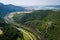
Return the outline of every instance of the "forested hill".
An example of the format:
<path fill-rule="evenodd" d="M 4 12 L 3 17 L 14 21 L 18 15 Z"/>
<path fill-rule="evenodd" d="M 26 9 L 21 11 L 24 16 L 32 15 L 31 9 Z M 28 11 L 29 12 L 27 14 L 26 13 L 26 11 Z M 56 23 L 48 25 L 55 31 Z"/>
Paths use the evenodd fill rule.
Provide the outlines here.
<path fill-rule="evenodd" d="M 6 5 L 2 3 L 0 3 L 0 15 L 3 16 L 7 14 L 7 13 L 19 11 L 24 11 L 25 10 L 24 7 L 20 6 L 16 6 L 11 4 L 7 5 Z"/>
<path fill-rule="evenodd" d="M 26 14 L 28 13 L 23 14 L 25 13 L 21 14 L 23 13 L 19 14 L 18 14 L 14 16 L 14 20 L 16 20 L 16 22 L 21 23 L 23 23 L 27 21 L 38 20 L 44 20 L 46 16 L 47 17 L 49 14 L 54 13 L 54 11 L 52 10 L 36 10 L 38 11 L 34 11 L 31 13 Z M 20 19 L 20 17 L 21 17 L 21 18 Z M 17 19 L 18 19 L 18 20 L 17 21 Z"/>
<path fill-rule="evenodd" d="M 17 33 L 19 32 L 14 28 L 12 28 L 16 26 L 12 25 L 5 23 L 5 22 L 0 16 L 0 40 L 12 40 L 17 38 L 18 36 L 15 35 L 19 35 Z M 14 38 L 15 36 L 16 38 Z"/>
<path fill-rule="evenodd" d="M 26 14 L 28 13 L 25 13 L 21 14 L 23 13 L 17 14 L 13 17 L 15 22 L 25 25 L 27 27 L 31 28 L 35 30 L 36 28 L 41 32 L 42 36 L 44 36 L 46 39 L 51 40 L 60 40 L 60 10 L 55 11 L 51 10 L 37 10 L 39 11 L 35 11 L 31 13 Z"/>

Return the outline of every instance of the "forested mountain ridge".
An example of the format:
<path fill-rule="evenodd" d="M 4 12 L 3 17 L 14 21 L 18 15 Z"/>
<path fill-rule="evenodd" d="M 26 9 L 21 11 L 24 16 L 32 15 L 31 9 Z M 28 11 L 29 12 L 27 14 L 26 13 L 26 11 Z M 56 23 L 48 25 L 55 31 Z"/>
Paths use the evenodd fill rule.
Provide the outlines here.
<path fill-rule="evenodd" d="M 34 29 L 36 29 L 36 28 L 41 32 L 42 36 L 44 36 L 46 39 L 51 40 L 60 40 L 60 36 L 59 38 L 60 34 L 60 10 L 56 11 L 52 10 L 37 10 L 39 11 L 35 11 L 31 13 L 26 14 L 28 13 L 26 13 L 22 14 L 22 17 L 20 12 L 20 14 L 16 14 L 13 18 L 14 18 L 15 22 L 19 23 L 28 27 L 30 27 Z"/>
<path fill-rule="evenodd" d="M 0 14 L 2 17 L 7 14 L 13 12 L 24 11 L 26 9 L 24 7 L 20 6 L 16 6 L 11 4 L 7 5 L 6 5 L 2 3 L 0 3 Z"/>
<path fill-rule="evenodd" d="M 20 13 L 18 14 L 17 12 L 24 11 L 25 11 L 25 8 L 21 6 L 16 6 L 11 4 L 7 5 L 0 3 L 0 32 L 2 32 L 2 35 L 0 35 L 0 40 L 16 40 L 15 37 L 17 38 L 18 36 L 22 39 L 23 38 L 24 40 L 23 33 L 19 31 L 18 32 L 16 28 L 13 28 L 17 26 L 10 24 L 8 24 L 6 23 L 3 18 L 6 14 L 8 14 L 12 12 L 16 12 L 14 15 L 12 18 L 14 22 L 18 23 L 19 24 L 24 27 L 32 28 L 33 30 L 32 31 L 36 29 L 37 30 L 39 31 L 37 32 L 41 32 L 41 34 L 45 39 L 50 40 L 60 40 L 60 10 L 33 10 L 33 12 L 29 13 Z M 60 8 L 60 5 L 56 5 L 58 6 L 45 6 L 48 7 Z M 28 39 L 30 40 L 29 37 Z M 21 39 L 16 39 L 19 40 Z M 33 6 L 33 8 L 34 8 L 34 7 Z M 19 27 L 20 27 L 20 26 L 19 25 Z M 25 36 L 26 38 L 26 35 Z M 28 36 L 27 35 L 27 37 L 28 37 Z"/>

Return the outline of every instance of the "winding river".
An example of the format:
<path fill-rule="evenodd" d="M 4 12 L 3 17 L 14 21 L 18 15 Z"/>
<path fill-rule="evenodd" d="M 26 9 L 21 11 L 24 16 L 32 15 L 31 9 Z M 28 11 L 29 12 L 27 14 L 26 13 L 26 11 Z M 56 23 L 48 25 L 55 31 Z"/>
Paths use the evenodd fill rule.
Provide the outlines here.
<path fill-rule="evenodd" d="M 34 33 L 38 38 L 38 40 L 45 40 L 43 36 L 42 36 L 40 31 L 38 29 L 34 29 L 26 27 L 22 27 Z M 19 24 L 15 22 L 14 22 L 7 17 L 12 13 L 8 14 L 4 17 L 5 22 L 9 24 L 14 24 L 12 25 L 20 26 L 20 24 Z M 30 40 L 34 40 L 34 37 L 33 39 L 31 35 L 28 34 L 30 33 L 25 33 L 29 36 Z M 14 27 L 18 30 L 24 32 L 23 29 L 21 29 L 17 27 Z M 17 13 L 30 13 L 28 12 L 16 12 Z M 15 15 L 15 11 L 14 13 Z"/>

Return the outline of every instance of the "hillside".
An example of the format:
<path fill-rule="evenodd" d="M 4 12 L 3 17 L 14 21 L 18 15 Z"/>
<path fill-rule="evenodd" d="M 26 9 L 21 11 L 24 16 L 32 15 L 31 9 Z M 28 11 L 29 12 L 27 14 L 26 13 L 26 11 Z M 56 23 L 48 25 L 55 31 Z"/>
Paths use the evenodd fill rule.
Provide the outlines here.
<path fill-rule="evenodd" d="M 21 36 L 20 39 L 21 37 L 22 39 L 22 35 L 21 33 L 22 32 L 18 32 L 18 30 L 14 28 L 16 26 L 9 24 L 5 23 L 4 21 L 0 16 L 0 40 L 15 40 L 20 36 Z M 19 35 L 20 33 L 21 34 L 21 35 Z"/>
<path fill-rule="evenodd" d="M 60 9 L 59 11 L 47 10 L 37 10 L 39 11 L 35 11 L 31 13 L 26 14 L 28 13 L 25 13 L 21 14 L 23 13 L 17 14 L 15 14 L 14 18 L 13 16 L 14 21 L 18 23 L 26 26 L 27 27 L 34 29 L 34 30 L 37 29 L 41 32 L 42 36 L 46 37 L 45 38 L 45 39 L 50 40 L 60 40 L 60 26 L 59 28 L 60 24 L 60 16 L 59 18 L 60 14 Z"/>
<path fill-rule="evenodd" d="M 45 20 L 45 23 L 48 25 L 43 25 L 48 27 L 47 28 L 46 31 L 47 29 L 47 35 L 49 36 L 47 36 L 49 40 L 60 40 L 60 11 L 55 11 L 57 12 L 53 13 L 52 14 L 47 16 Z M 47 22 L 48 23 L 46 23 L 46 22 Z"/>
<path fill-rule="evenodd" d="M 35 11 L 31 13 L 27 13 L 29 14 L 25 13 L 15 14 L 14 19 L 15 21 L 19 23 L 23 23 L 23 24 L 27 21 L 38 20 L 42 20 L 48 15 L 50 15 L 48 14 L 53 12 L 54 14 L 54 11 L 52 10 L 37 10 L 39 11 Z M 17 19 L 18 19 L 18 20 L 17 21 Z"/>
<path fill-rule="evenodd" d="M 0 3 L 0 14 L 2 17 L 9 13 L 14 12 L 20 11 L 24 11 L 26 9 L 24 7 L 20 6 L 16 6 L 11 4 L 7 5 L 6 5 L 2 3 Z"/>

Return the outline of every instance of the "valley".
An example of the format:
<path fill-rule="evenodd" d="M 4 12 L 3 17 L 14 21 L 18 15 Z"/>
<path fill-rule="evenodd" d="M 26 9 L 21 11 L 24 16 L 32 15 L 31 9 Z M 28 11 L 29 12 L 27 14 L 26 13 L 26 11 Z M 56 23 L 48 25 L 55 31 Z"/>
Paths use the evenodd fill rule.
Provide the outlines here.
<path fill-rule="evenodd" d="M 60 0 L 0 0 L 0 40 L 60 40 Z"/>
<path fill-rule="evenodd" d="M 59 40 L 59 36 L 60 36 L 59 33 L 60 30 L 59 30 L 60 26 L 59 28 L 60 22 L 59 23 L 60 19 L 59 17 L 60 13 L 60 10 L 56 11 L 52 10 L 39 10 L 35 11 L 31 12 L 33 13 L 25 14 L 16 14 L 12 17 L 16 23 L 23 25 L 26 27 L 27 27 L 33 31 L 36 35 L 38 34 L 40 38 L 41 36 L 41 40 Z M 59 34 L 57 35 L 56 33 L 57 33 Z M 57 32 L 55 32 L 55 31 L 56 31 Z M 53 34 L 53 32 L 54 32 L 54 33 Z M 57 38 L 56 39 L 56 37 L 57 37 Z M 57 31 L 57 30 L 58 30 L 58 31 Z"/>
<path fill-rule="evenodd" d="M 33 32 L 29 32 L 27 29 L 29 28 L 25 27 L 20 24 L 18 24 L 18 23 L 14 22 L 13 18 L 14 14 L 16 14 L 16 13 L 11 13 L 9 15 L 7 15 L 4 17 L 6 23 L 14 24 L 12 24 L 19 27 L 13 27 L 16 28 L 18 31 L 22 31 L 24 35 L 24 34 L 27 35 L 27 38 L 25 38 L 24 40 L 38 40 L 38 37 Z M 31 12 L 21 12 L 23 14 L 23 13 L 31 13 Z M 17 12 L 17 14 L 21 14 Z M 24 37 L 26 37 L 25 35 Z M 41 39 L 39 38 L 39 40 Z M 26 31 L 23 30 L 26 30 Z M 26 32 L 26 31 L 28 31 Z M 12 16 L 11 16 L 12 15 Z M 32 30 L 31 31 L 32 31 Z"/>
<path fill-rule="evenodd" d="M 60 40 L 60 36 L 59 38 L 60 34 L 60 16 L 59 18 L 60 14 L 60 10 L 55 11 L 57 10 L 34 10 L 36 11 L 24 12 L 12 12 L 8 14 L 5 16 L 4 15 L 4 19 L 2 18 L 0 18 L 1 22 L 0 20 L 0 28 L 2 33 L 3 31 L 3 34 L 1 34 L 0 39 L 3 40 Z M 10 31 L 10 32 L 9 33 L 9 31 Z"/>

